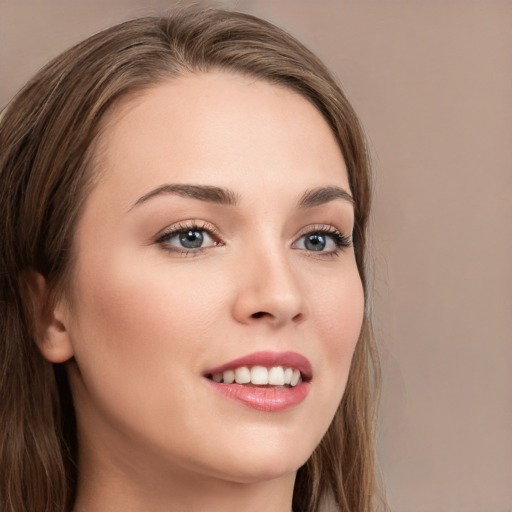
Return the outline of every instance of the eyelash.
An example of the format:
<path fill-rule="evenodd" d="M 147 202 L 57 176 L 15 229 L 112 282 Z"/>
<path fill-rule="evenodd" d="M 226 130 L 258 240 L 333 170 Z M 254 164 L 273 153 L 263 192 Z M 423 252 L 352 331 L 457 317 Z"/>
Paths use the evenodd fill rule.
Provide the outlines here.
<path fill-rule="evenodd" d="M 211 247 L 220 246 L 224 245 L 220 238 L 215 227 L 208 223 L 192 221 L 189 223 L 181 223 L 158 236 L 156 241 L 164 250 L 177 254 L 194 256 L 202 253 Z M 335 250 L 325 252 L 321 250 L 316 255 L 314 250 L 305 250 L 311 257 L 333 257 L 337 256 L 345 249 L 353 247 L 353 243 L 352 236 L 347 236 L 337 229 L 332 226 L 320 225 L 313 225 L 305 228 L 294 243 L 309 235 L 317 235 L 329 237 L 333 242 L 336 248 Z M 180 248 L 169 244 L 170 239 L 188 231 L 205 232 L 216 243 L 206 247 L 200 247 L 192 249 L 182 247 Z"/>
<path fill-rule="evenodd" d="M 334 250 L 325 252 L 319 250 L 317 255 L 315 251 L 309 250 L 307 252 L 308 256 L 320 258 L 331 257 L 336 257 L 344 250 L 353 247 L 353 243 L 352 236 L 345 235 L 339 230 L 332 226 L 320 225 L 315 225 L 311 226 L 307 226 L 302 232 L 302 234 L 298 237 L 297 241 L 309 235 L 317 235 L 329 237 L 331 238 L 336 248 Z"/>
<path fill-rule="evenodd" d="M 205 247 L 200 247 L 195 249 L 181 248 L 172 246 L 168 243 L 171 239 L 180 234 L 189 231 L 193 231 L 204 232 L 216 242 L 213 246 L 220 246 L 224 245 L 221 241 L 216 229 L 210 223 L 193 221 L 189 223 L 179 224 L 171 228 L 159 236 L 156 241 L 163 249 L 173 253 L 181 254 L 186 256 L 189 255 L 194 256 L 202 253 L 211 246 Z"/>

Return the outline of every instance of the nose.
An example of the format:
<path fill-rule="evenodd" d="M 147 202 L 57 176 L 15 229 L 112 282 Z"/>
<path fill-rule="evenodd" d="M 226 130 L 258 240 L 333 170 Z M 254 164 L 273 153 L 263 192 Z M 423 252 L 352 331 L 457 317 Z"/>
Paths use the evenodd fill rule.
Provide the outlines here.
<path fill-rule="evenodd" d="M 245 257 L 241 262 L 240 270 L 235 273 L 237 292 L 233 307 L 233 316 L 238 322 L 246 324 L 267 324 L 275 328 L 281 327 L 287 324 L 297 324 L 303 321 L 307 316 L 305 295 L 301 289 L 299 280 L 290 263 L 287 251 L 284 247 L 282 251 L 277 251 L 254 254 Z"/>

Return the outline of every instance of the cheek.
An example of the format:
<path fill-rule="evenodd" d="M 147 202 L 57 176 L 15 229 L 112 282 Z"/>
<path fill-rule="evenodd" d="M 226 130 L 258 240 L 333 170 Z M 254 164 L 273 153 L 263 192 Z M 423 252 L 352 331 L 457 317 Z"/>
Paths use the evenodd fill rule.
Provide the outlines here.
<path fill-rule="evenodd" d="M 113 386 L 131 384 L 130 379 L 137 375 L 139 389 L 176 381 L 192 372 L 199 372 L 204 357 L 215 348 L 211 339 L 222 323 L 221 307 L 226 301 L 227 287 L 225 273 L 208 270 L 194 262 L 177 265 L 170 264 L 164 258 L 144 257 L 139 254 L 137 258 L 127 258 L 122 255 L 110 259 L 95 262 L 91 257 L 78 274 L 77 294 L 80 298 L 73 339 L 76 359 L 82 370 L 91 372 L 91 381 L 106 380 Z"/>
<path fill-rule="evenodd" d="M 350 272 L 346 272 L 337 280 L 331 279 L 324 293 L 318 295 L 316 300 L 312 302 L 314 309 L 312 317 L 318 338 L 323 341 L 325 356 L 320 363 L 322 377 L 335 379 L 330 384 L 333 389 L 339 389 L 340 400 L 344 389 L 348 375 L 352 358 L 359 336 L 362 324 L 364 312 L 364 294 L 362 284 L 355 266 Z"/>
<path fill-rule="evenodd" d="M 191 274 L 189 266 L 184 272 L 171 271 L 165 264 L 118 258 L 109 264 L 95 265 L 89 259 L 87 267 L 77 277 L 77 292 L 80 299 L 72 339 L 80 377 L 75 380 L 74 394 L 80 410 L 82 423 L 89 426 L 111 424 L 121 432 L 129 432 L 134 428 L 141 432 L 152 432 L 156 438 L 169 436 L 168 432 L 182 431 L 196 421 L 187 409 L 197 391 L 192 376 L 200 373 L 201 362 L 211 347 L 212 326 L 218 318 L 215 298 L 209 285 L 200 287 L 201 275 Z M 169 419 L 168 410 L 175 412 Z"/>
<path fill-rule="evenodd" d="M 95 345 L 97 350 L 104 353 L 114 353 L 122 359 L 132 353 L 136 355 L 144 352 L 148 356 L 158 350 L 161 344 L 176 346 L 178 353 L 180 344 L 185 344 L 183 329 L 201 329 L 204 324 L 197 321 L 197 308 L 192 307 L 194 298 L 189 294 L 180 277 L 174 271 L 172 278 L 166 279 L 165 269 L 156 265 L 142 265 L 140 263 L 118 262 L 108 269 L 103 267 L 92 275 L 84 274 L 79 283 L 80 309 L 78 313 L 79 337 L 84 340 L 76 340 L 79 348 L 82 341 L 87 343 L 88 353 L 91 343 Z M 206 304 L 201 315 L 208 316 L 208 309 Z"/>

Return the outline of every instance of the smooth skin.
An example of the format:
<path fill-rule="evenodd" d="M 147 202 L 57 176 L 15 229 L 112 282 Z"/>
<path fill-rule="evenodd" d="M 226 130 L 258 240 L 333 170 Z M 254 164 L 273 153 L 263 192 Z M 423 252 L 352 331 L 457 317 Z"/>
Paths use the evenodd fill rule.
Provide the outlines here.
<path fill-rule="evenodd" d="M 338 231 L 350 240 L 354 219 L 353 205 L 348 198 L 335 197 L 310 207 L 297 205 L 305 193 L 319 187 L 337 187 L 350 194 L 346 168 L 338 144 L 322 115 L 305 98 L 285 88 L 234 74 L 215 72 L 177 77 L 119 102 L 104 120 L 96 155 L 98 179 L 80 218 L 75 241 L 77 259 L 73 271 L 71 298 L 63 296 L 38 325 L 38 343 L 47 360 L 66 363 L 77 413 L 79 442 L 79 491 L 74 511 L 173 512 L 290 511 L 296 470 L 307 460 L 328 428 L 342 396 L 363 317 L 364 297 L 352 247 L 336 247 Z M 310 361 L 314 372 L 306 400 L 282 412 L 262 412 L 221 395 L 209 384 L 204 372 L 229 361 L 262 350 L 299 352 Z M 157 189 L 170 184 L 218 187 L 228 191 L 232 205 Z M 38 275 L 31 286 L 34 301 L 44 297 L 46 284 Z"/>

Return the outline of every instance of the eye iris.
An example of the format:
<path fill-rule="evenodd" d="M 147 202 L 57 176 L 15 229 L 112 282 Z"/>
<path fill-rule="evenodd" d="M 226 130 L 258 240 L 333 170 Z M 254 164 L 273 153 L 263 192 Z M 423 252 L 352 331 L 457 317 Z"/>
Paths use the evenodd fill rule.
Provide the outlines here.
<path fill-rule="evenodd" d="M 313 251 L 321 251 L 325 249 L 326 245 L 326 237 L 322 235 L 318 234 L 311 234 L 306 237 L 305 244 L 305 249 Z"/>
<path fill-rule="evenodd" d="M 179 234 L 179 240 L 183 247 L 193 249 L 191 248 L 196 248 L 201 247 L 204 238 L 202 232 L 195 230 L 190 230 Z"/>

